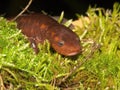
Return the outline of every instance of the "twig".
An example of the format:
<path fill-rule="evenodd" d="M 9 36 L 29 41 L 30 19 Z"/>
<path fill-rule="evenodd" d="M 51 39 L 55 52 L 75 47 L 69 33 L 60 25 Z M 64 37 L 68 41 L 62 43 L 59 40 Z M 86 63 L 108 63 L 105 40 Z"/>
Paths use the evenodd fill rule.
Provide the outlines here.
<path fill-rule="evenodd" d="M 3 80 L 1 74 L 0 77 L 0 90 L 6 90 L 6 88 L 5 88 Z"/>
<path fill-rule="evenodd" d="M 14 21 L 21 15 L 28 9 L 32 2 L 32 0 L 30 0 L 26 6 L 16 17 L 11 20 Z"/>

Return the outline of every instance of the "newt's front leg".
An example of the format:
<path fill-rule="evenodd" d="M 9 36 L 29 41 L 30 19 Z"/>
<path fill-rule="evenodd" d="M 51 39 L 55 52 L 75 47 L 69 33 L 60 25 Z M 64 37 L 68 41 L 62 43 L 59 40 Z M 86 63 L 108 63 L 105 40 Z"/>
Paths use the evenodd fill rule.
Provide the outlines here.
<path fill-rule="evenodd" d="M 29 37 L 28 40 L 30 41 L 30 45 L 34 50 L 36 54 L 39 52 L 39 49 L 36 42 L 35 38 L 31 37 Z"/>

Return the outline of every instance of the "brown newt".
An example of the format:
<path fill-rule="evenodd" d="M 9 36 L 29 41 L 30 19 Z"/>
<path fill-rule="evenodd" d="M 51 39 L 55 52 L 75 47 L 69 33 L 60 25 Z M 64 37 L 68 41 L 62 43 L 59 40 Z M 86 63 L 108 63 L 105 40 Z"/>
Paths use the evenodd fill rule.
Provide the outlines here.
<path fill-rule="evenodd" d="M 37 54 L 39 51 L 38 46 L 36 46 L 40 43 L 43 43 L 46 39 L 48 40 L 52 48 L 60 54 L 67 56 L 71 56 L 76 55 L 79 53 L 81 53 L 81 49 L 79 37 L 71 30 L 63 25 L 58 23 L 58 22 L 49 16 L 48 15 L 40 14 L 30 14 L 26 15 L 23 15 L 17 18 L 16 23 L 17 21 L 17 26 L 20 30 L 21 28 L 22 33 L 27 36 L 29 40 L 31 43 L 32 47 Z"/>

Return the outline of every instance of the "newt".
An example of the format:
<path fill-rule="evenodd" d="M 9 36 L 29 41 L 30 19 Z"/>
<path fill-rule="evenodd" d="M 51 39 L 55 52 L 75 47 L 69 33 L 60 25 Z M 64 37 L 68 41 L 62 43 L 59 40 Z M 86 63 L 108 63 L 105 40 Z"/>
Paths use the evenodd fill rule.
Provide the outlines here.
<path fill-rule="evenodd" d="M 40 42 L 41 44 L 46 40 L 48 40 L 50 44 L 51 47 L 57 52 L 62 55 L 67 56 L 73 56 L 78 54 L 81 53 L 82 49 L 81 51 L 80 40 L 77 34 L 67 27 L 63 26 L 65 25 L 60 24 L 55 20 L 49 16 L 48 15 L 40 14 L 24 14 L 26 15 L 22 15 L 16 19 L 17 25 L 18 28 L 21 29 L 22 33 L 26 36 L 27 36 L 29 41 L 30 41 L 31 45 L 35 52 L 36 53 L 38 53 L 39 52 L 38 45 Z"/>

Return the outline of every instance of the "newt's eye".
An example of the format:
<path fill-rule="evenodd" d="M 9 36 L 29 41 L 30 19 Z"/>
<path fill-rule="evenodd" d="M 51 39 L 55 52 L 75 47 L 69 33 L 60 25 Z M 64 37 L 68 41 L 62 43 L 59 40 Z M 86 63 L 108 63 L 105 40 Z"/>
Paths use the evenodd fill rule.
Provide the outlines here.
<path fill-rule="evenodd" d="M 59 45 L 60 47 L 64 45 L 64 41 L 59 41 L 58 43 L 58 47 Z"/>

